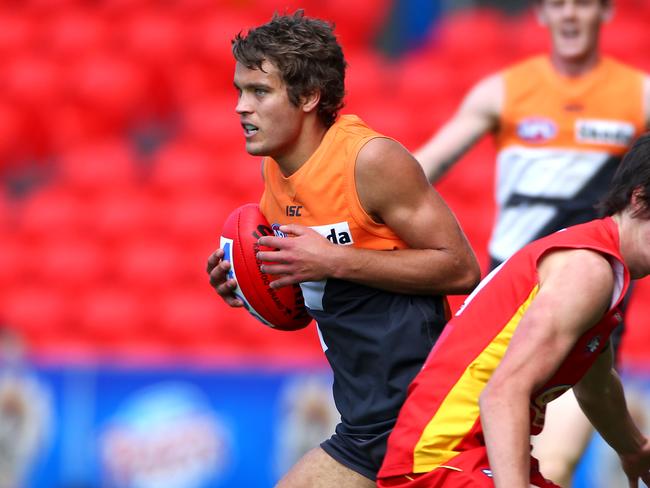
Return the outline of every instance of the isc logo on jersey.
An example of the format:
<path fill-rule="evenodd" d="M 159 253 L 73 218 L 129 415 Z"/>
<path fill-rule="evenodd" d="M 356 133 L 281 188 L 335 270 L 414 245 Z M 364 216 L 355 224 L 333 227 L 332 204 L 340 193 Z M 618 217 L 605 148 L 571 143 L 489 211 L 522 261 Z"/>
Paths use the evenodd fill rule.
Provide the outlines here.
<path fill-rule="evenodd" d="M 557 126 L 552 120 L 544 118 L 536 117 L 534 118 L 527 118 L 518 123 L 517 128 L 517 135 L 524 141 L 532 143 L 543 143 L 555 137 L 557 133 Z"/>
<path fill-rule="evenodd" d="M 346 221 L 318 226 L 312 226 L 311 228 L 334 244 L 341 245 L 351 245 L 354 243 L 348 223 Z"/>
<path fill-rule="evenodd" d="M 575 133 L 577 141 L 583 143 L 612 145 L 626 147 L 630 144 L 635 134 L 635 129 L 633 124 L 624 121 L 589 119 L 577 119 L 575 125 Z"/>

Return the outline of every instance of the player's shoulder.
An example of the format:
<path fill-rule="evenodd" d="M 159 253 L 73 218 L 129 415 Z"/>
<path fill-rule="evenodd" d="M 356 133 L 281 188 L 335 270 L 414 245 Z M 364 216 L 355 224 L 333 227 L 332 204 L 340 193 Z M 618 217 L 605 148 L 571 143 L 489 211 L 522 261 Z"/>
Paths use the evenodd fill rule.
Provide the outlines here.
<path fill-rule="evenodd" d="M 605 284 L 609 281 L 613 281 L 614 277 L 612 265 L 610 258 L 597 250 L 588 248 L 570 248 L 559 247 L 549 249 L 541 258 L 538 265 L 539 274 L 579 277 L 584 280 Z"/>
<path fill-rule="evenodd" d="M 465 97 L 461 106 L 461 112 L 466 113 L 481 114 L 485 114 L 492 117 L 498 117 L 502 109 L 505 92 L 505 86 L 504 77 L 502 72 L 496 72 L 485 77 L 475 84 Z"/>
<path fill-rule="evenodd" d="M 603 64 L 610 70 L 614 72 L 628 75 L 632 75 L 641 76 L 644 78 L 648 78 L 649 74 L 637 67 L 615 58 L 610 56 L 603 56 Z"/>
<path fill-rule="evenodd" d="M 361 165 L 365 168 L 371 169 L 374 168 L 379 169 L 389 166 L 397 165 L 401 166 L 405 164 L 417 164 L 417 162 L 408 150 L 404 146 L 394 139 L 383 136 L 378 136 L 369 139 L 360 150 L 357 157 L 357 166 Z"/>
<path fill-rule="evenodd" d="M 548 69 L 549 61 L 550 63 L 548 56 L 543 54 L 539 54 L 537 55 L 529 56 L 505 67 L 499 73 L 504 77 L 512 76 L 521 73 L 529 75 L 534 72 Z"/>

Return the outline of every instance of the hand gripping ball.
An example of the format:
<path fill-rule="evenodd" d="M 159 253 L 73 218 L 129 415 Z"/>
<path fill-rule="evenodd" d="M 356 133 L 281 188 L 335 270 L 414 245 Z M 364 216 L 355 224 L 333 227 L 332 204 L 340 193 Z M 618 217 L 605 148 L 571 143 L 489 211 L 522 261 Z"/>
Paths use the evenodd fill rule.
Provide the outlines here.
<path fill-rule="evenodd" d="M 264 235 L 274 235 L 270 225 L 256 204 L 246 204 L 234 210 L 225 221 L 219 245 L 224 251 L 224 259 L 232 263 L 228 278 L 236 279 L 238 286 L 234 293 L 244 304 L 249 313 L 266 325 L 272 328 L 290 331 L 303 328 L 309 324 L 311 319 L 305 307 L 301 289 L 298 284 L 272 289 L 269 285 L 274 277 L 260 271 L 261 262 L 257 258 L 257 251 L 273 250 L 258 244 L 258 239 Z"/>

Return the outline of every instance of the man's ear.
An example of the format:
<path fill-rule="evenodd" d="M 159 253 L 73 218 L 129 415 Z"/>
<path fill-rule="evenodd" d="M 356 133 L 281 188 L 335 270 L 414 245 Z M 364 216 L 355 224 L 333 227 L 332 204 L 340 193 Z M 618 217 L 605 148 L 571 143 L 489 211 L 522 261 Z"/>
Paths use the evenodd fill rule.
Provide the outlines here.
<path fill-rule="evenodd" d="M 302 104 L 302 110 L 305 112 L 310 112 L 317 109 L 318 105 L 320 101 L 320 90 L 315 90 L 303 96 L 301 100 Z"/>
<path fill-rule="evenodd" d="M 611 21 L 614 16 L 615 11 L 615 7 L 614 6 L 613 1 L 610 0 L 605 7 L 601 15 L 601 22 L 603 23 L 607 23 Z"/>
<path fill-rule="evenodd" d="M 539 25 L 543 27 L 547 27 L 548 26 L 548 22 L 544 11 L 543 10 L 541 3 L 536 3 L 534 7 L 534 13 L 536 18 Z"/>
<path fill-rule="evenodd" d="M 639 186 L 633 189 L 630 201 L 630 205 L 632 209 L 632 213 L 636 215 L 637 214 L 645 210 L 645 205 L 644 192 L 643 188 Z"/>

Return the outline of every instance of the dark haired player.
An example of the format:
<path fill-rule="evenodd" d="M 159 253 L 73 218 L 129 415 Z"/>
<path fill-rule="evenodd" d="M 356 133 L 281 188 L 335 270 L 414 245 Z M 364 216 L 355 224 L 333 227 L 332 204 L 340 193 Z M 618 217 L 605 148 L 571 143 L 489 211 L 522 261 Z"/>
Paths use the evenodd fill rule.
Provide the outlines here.
<path fill-rule="evenodd" d="M 478 263 L 454 216 L 430 185 L 416 160 L 397 142 L 374 131 L 355 115 L 338 115 L 344 92 L 345 58 L 328 22 L 307 18 L 300 11 L 293 15 L 276 16 L 268 23 L 235 37 L 232 50 L 236 60 L 234 84 L 238 94 L 237 109 L 249 154 L 263 156 L 264 193 L 259 205 L 278 235 L 262 237 L 259 244 L 278 250 L 258 253 L 265 271 L 278 276 L 272 287 L 300 283 L 309 313 L 315 318 L 325 354 L 334 372 L 333 396 L 341 419 L 333 436 L 305 455 L 279 483 L 279 487 L 372 487 L 385 452 L 385 444 L 412 378 L 416 375 L 446 320 L 446 294 L 469 292 L 479 279 Z M 211 284 L 230 306 L 242 306 L 233 294 L 235 282 L 226 278 L 229 266 L 218 249 L 207 261 Z"/>
<path fill-rule="evenodd" d="M 498 150 L 496 187 L 497 217 L 489 245 L 493 268 L 528 242 L 570 225 L 585 222 L 597 216 L 594 205 L 603 194 L 622 156 L 629 145 L 650 123 L 650 80 L 647 75 L 601 54 L 599 46 L 601 27 L 612 16 L 613 2 L 609 0 L 536 0 L 536 12 L 539 20 L 548 30 L 552 45 L 550 54 L 533 57 L 485 78 L 470 91 L 456 113 L 415 155 L 432 182 L 436 182 L 484 134 L 493 132 Z M 569 487 L 574 469 L 591 435 L 591 428 L 570 391 L 549 409 L 547 429 L 535 442 L 535 451 L 546 475 L 565 488 Z M 622 327 L 613 336 L 616 347 Z"/>
<path fill-rule="evenodd" d="M 609 337 L 621 320 L 619 307 L 631 280 L 650 275 L 650 134 L 643 135 L 634 145 L 622 161 L 602 205 L 606 217 L 564 229 L 532 243 L 519 250 L 483 280 L 448 325 L 413 383 L 388 443 L 388 450 L 377 482 L 379 487 L 438 488 L 503 488 L 558 487 L 544 477 L 530 451 L 530 434 L 537 435 L 544 429 L 546 405 L 571 387 L 587 418 L 620 457 L 630 488 L 638 486 L 639 479 L 650 484 L 650 440 L 637 428 L 627 408 L 622 386 L 614 367 Z"/>

